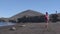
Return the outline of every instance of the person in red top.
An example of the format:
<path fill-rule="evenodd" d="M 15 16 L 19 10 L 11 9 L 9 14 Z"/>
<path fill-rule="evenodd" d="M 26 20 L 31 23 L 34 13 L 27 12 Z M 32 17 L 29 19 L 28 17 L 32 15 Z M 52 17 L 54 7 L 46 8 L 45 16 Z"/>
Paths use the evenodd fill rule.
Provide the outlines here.
<path fill-rule="evenodd" d="M 48 24 L 49 18 L 48 13 L 47 11 L 45 17 L 46 23 L 45 28 L 48 28 Z"/>

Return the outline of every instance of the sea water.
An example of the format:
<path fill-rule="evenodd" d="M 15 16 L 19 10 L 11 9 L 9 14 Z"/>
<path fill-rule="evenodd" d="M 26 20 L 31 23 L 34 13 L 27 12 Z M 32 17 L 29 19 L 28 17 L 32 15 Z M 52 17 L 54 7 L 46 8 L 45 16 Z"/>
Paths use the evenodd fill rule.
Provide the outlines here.
<path fill-rule="evenodd" d="M 15 23 L 7 22 L 0 22 L 0 26 L 6 26 L 15 25 Z"/>

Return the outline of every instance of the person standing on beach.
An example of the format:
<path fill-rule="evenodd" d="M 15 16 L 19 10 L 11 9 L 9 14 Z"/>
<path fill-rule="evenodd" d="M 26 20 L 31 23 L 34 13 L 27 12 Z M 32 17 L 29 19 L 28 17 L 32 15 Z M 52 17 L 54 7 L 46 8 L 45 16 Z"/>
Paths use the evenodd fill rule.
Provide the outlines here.
<path fill-rule="evenodd" d="M 45 17 L 45 19 L 46 23 L 45 28 L 48 28 L 48 23 L 49 19 L 48 12 L 46 12 Z"/>

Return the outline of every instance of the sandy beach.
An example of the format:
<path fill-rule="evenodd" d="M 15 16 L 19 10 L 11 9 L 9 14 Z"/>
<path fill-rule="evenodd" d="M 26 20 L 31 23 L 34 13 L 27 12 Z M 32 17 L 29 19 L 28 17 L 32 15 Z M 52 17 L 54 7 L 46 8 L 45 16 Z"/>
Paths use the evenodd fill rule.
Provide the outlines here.
<path fill-rule="evenodd" d="M 45 27 L 44 27 L 46 23 L 19 23 L 15 25 L 14 26 L 15 28 L 16 26 L 16 30 L 9 30 L 9 28 L 14 27 L 12 26 L 0 27 L 0 34 L 60 34 L 60 23 L 58 22 L 56 23 L 49 23 L 48 28 L 48 29 L 47 31 Z M 20 26 L 22 25 L 26 25 L 24 27 Z"/>

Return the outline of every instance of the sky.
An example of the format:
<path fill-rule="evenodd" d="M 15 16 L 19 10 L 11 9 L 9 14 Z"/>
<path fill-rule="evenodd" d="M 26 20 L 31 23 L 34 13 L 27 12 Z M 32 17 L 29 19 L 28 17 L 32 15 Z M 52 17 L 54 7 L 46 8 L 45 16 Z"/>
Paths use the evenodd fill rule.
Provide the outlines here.
<path fill-rule="evenodd" d="M 45 14 L 45 12 L 48 12 L 49 14 L 56 13 L 57 10 L 57 13 L 60 13 L 60 0 L 0 0 L 0 17 L 3 17 L 8 18 L 21 12 L 26 10 L 30 10 L 28 9 L 32 10 Z"/>

